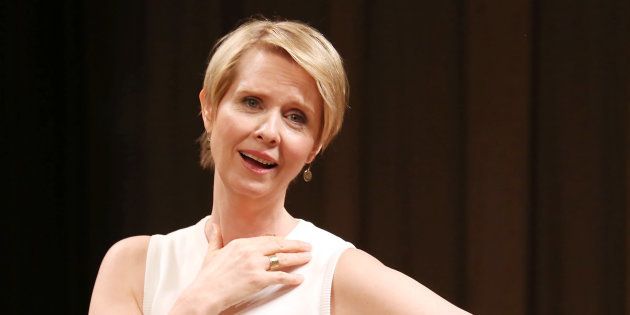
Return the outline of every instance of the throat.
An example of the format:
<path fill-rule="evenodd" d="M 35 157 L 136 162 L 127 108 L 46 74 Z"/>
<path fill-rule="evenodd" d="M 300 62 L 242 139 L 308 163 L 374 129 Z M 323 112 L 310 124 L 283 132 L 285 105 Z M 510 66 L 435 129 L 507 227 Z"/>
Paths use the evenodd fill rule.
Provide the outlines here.
<path fill-rule="evenodd" d="M 252 199 L 245 195 L 233 191 L 226 187 L 217 173 L 214 174 L 214 182 L 212 212 L 211 220 L 220 226 L 222 233 L 224 244 L 236 238 L 253 237 L 268 234 L 275 234 L 279 236 L 288 232 L 298 222 L 284 209 L 284 200 L 285 194 L 281 193 L 262 198 Z"/>
<path fill-rule="evenodd" d="M 215 211 L 214 209 L 210 220 L 221 227 L 221 232 L 224 245 L 235 239 L 242 238 L 247 238 L 268 235 L 272 235 L 280 237 L 286 236 L 297 224 L 298 220 L 294 218 L 284 209 L 279 213 L 268 215 L 243 216 L 233 212 L 227 212 Z"/>

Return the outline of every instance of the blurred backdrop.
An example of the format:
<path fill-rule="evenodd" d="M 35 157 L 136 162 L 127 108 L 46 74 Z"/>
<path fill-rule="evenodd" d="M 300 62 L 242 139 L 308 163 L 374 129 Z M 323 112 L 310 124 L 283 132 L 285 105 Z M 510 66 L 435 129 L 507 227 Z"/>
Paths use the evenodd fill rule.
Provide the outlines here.
<path fill-rule="evenodd" d="M 197 95 L 210 49 L 217 39 L 253 14 L 303 20 L 324 32 L 344 57 L 351 84 L 351 101 L 342 133 L 314 164 L 314 180 L 308 184 L 295 180 L 286 205 L 292 214 L 311 221 L 347 239 L 394 268 L 399 269 L 463 308 L 478 314 L 630 314 L 630 232 L 630 130 L 630 3 L 626 0 L 592 1 L 531 0 L 421 1 L 376 0 L 268 1 L 220 0 L 209 1 L 4 1 L 0 6 L 2 157 L 6 157 L 3 195 L 3 283 L 12 293 L 3 295 L 6 314 L 86 313 L 99 262 L 115 241 L 131 235 L 164 233 L 193 224 L 211 211 L 211 174 L 197 167 L 198 147 L 195 141 L 202 131 Z"/>

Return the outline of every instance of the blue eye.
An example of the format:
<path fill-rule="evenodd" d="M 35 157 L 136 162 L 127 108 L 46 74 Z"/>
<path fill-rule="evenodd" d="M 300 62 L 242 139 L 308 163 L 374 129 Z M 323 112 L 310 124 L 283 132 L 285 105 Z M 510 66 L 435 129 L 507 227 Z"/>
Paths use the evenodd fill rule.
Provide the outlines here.
<path fill-rule="evenodd" d="M 244 105 L 251 108 L 258 108 L 260 105 L 260 100 L 254 97 L 245 97 L 243 100 Z"/>
<path fill-rule="evenodd" d="M 288 113 L 287 118 L 291 121 L 300 124 L 305 124 L 307 120 L 305 116 L 302 114 L 298 112 Z"/>

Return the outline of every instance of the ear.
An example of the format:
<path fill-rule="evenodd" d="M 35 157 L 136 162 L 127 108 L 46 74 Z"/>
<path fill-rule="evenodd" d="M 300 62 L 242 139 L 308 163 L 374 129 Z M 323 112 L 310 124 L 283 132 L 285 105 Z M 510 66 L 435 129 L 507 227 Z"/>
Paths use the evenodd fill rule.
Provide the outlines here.
<path fill-rule="evenodd" d="M 322 145 L 320 144 L 314 146 L 312 151 L 310 152 L 308 157 L 307 158 L 307 163 L 312 163 L 312 162 L 320 151 L 321 151 L 322 147 Z"/>
<path fill-rule="evenodd" d="M 201 113 L 204 125 L 206 132 L 210 133 L 212 128 L 212 109 L 207 99 L 207 94 L 205 90 L 206 89 L 202 89 L 199 94 L 199 98 L 201 110 Z"/>

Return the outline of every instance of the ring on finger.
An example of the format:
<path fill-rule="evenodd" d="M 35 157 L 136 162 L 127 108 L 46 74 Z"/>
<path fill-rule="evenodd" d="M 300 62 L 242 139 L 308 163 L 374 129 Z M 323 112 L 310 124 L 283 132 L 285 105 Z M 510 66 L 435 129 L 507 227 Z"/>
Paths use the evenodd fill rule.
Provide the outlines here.
<path fill-rule="evenodd" d="M 267 270 L 272 271 L 279 269 L 280 265 L 280 264 L 279 260 L 276 254 L 273 254 L 266 257 L 270 258 L 269 259 L 269 266 Z"/>

